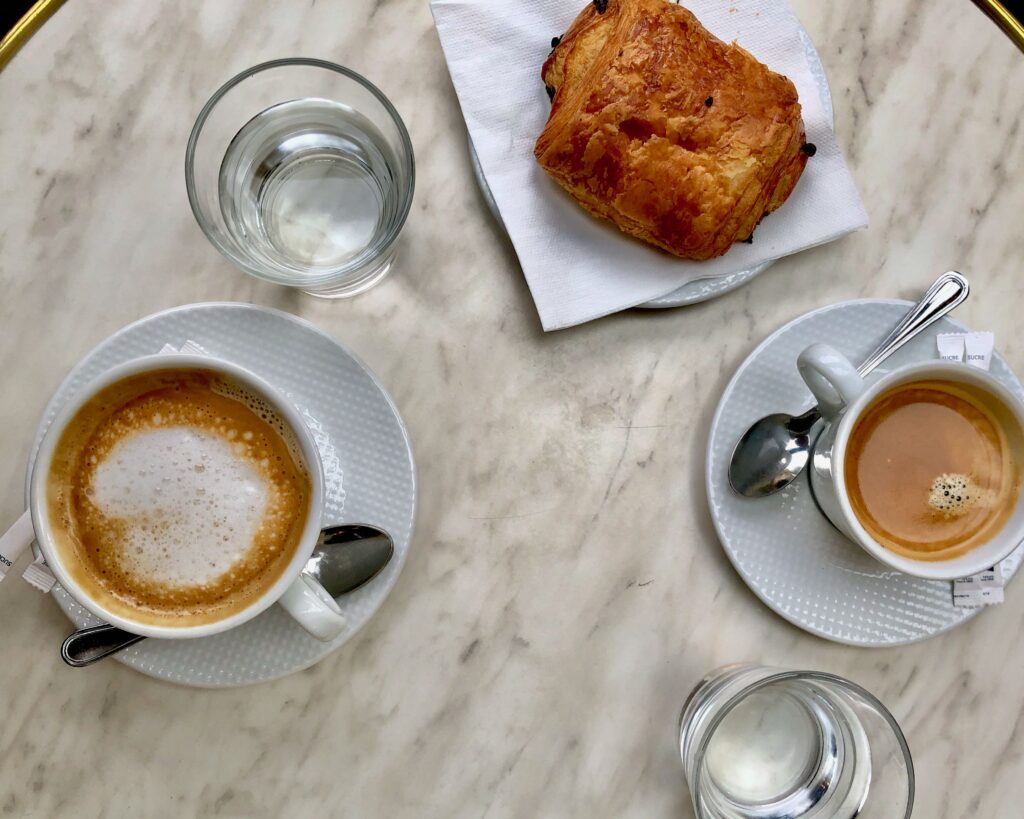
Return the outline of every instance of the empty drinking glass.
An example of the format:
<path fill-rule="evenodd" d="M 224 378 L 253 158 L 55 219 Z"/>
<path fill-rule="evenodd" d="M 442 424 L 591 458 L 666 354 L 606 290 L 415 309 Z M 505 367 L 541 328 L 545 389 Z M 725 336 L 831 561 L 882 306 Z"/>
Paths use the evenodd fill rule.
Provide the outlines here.
<path fill-rule="evenodd" d="M 326 297 L 350 297 L 366 290 L 386 276 L 395 258 L 397 241 L 412 204 L 415 171 L 413 151 L 408 133 L 396 109 L 374 85 L 347 68 L 320 60 L 292 59 L 267 62 L 246 70 L 223 85 L 205 105 L 192 130 L 186 153 L 186 183 L 189 200 L 199 225 L 215 246 L 237 266 L 257 277 Z"/>
<path fill-rule="evenodd" d="M 900 727 L 885 707 L 867 691 L 842 678 L 819 672 L 782 670 L 749 665 L 735 665 L 716 670 L 703 679 L 684 704 L 678 737 L 685 774 L 698 819 L 909 819 L 913 808 L 915 780 L 911 755 Z"/>

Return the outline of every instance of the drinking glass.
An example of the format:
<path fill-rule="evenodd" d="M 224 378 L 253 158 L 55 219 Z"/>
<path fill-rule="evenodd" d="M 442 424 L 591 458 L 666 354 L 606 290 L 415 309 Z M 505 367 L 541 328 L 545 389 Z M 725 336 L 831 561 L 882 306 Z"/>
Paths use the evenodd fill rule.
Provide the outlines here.
<path fill-rule="evenodd" d="M 912 759 L 902 731 L 888 710 L 870 693 L 843 678 L 820 672 L 783 670 L 750 665 L 732 665 L 716 670 L 704 678 L 687 699 L 680 720 L 679 741 L 684 770 L 698 819 L 892 819 L 909 819 L 913 808 L 915 781 Z"/>
<path fill-rule="evenodd" d="M 314 59 L 284 59 L 260 64 L 237 75 L 218 90 L 202 109 L 189 138 L 185 162 L 187 194 L 197 221 L 208 238 L 234 264 L 256 277 L 325 297 L 347 297 L 361 293 L 380 281 L 393 266 L 398 238 L 411 208 L 415 171 L 412 143 L 400 116 L 388 99 L 369 81 L 345 67 Z"/>

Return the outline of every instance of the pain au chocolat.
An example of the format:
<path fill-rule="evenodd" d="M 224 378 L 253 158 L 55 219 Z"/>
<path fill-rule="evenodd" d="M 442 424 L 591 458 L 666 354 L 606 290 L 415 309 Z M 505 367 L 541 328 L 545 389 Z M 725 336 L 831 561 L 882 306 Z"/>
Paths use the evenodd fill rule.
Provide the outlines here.
<path fill-rule="evenodd" d="M 734 242 L 749 239 L 762 217 L 783 204 L 795 186 L 814 147 L 807 144 L 796 88 L 789 79 L 768 69 L 740 46 L 719 41 L 685 8 L 660 0 L 594 0 L 579 15 L 546 60 L 541 73 L 553 100 L 550 117 L 534 148 L 537 161 L 588 213 L 612 221 L 620 230 L 681 257 L 700 261 L 724 254 Z"/>

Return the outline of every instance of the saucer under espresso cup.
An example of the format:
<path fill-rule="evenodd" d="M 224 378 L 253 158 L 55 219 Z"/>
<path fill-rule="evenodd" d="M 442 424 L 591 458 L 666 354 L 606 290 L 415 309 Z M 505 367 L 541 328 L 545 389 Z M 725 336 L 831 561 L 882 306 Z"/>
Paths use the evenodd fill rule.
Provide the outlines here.
<path fill-rule="evenodd" d="M 274 309 L 240 303 L 205 303 L 181 306 L 150 315 L 114 333 L 84 357 L 63 381 L 43 414 L 30 457 L 29 478 L 38 446 L 58 414 L 94 379 L 118 364 L 171 347 L 180 350 L 189 340 L 210 356 L 237 364 L 271 384 L 294 407 L 313 437 L 324 471 L 324 521 L 370 519 L 393 535 L 395 551 L 392 561 L 372 582 L 337 601 L 347 621 L 343 633 L 328 643 L 313 637 L 279 606 L 273 606 L 235 628 L 206 637 L 184 640 L 145 640 L 116 654 L 112 659 L 146 675 L 182 685 L 209 688 L 232 687 L 270 681 L 304 669 L 328 657 L 369 622 L 393 590 L 409 552 L 416 508 L 416 476 L 409 438 L 396 407 L 375 375 L 343 345 L 302 318 Z M 103 622 L 57 584 L 51 595 L 77 629 Z"/>
<path fill-rule="evenodd" d="M 858 646 L 894 646 L 922 640 L 942 633 L 978 615 L 983 609 L 954 607 L 951 582 L 917 578 L 879 562 L 837 530 L 821 512 L 813 499 L 806 473 L 775 496 L 753 500 L 737 496 L 728 485 L 728 465 L 736 440 L 757 420 L 772 411 L 799 413 L 816 403 L 800 376 L 795 362 L 802 350 L 824 339 L 851 360 L 863 360 L 913 306 L 908 301 L 871 299 L 843 302 L 814 310 L 781 327 L 749 353 L 723 391 L 709 431 L 705 479 L 711 516 L 721 545 L 740 577 L 762 602 L 790 623 L 825 639 Z M 966 331 L 970 328 L 944 317 L 902 348 L 866 379 L 869 385 L 893 370 L 915 363 L 938 361 L 935 336 Z M 990 375 L 1019 400 L 1024 399 L 1024 388 L 998 351 L 992 357 Z M 1008 584 L 1024 560 L 1023 546 L 1002 561 L 997 569 Z"/>
<path fill-rule="evenodd" d="M 852 431 L 879 397 L 892 390 L 917 382 L 931 382 L 959 387 L 989 396 L 1007 411 L 1003 424 L 1015 423 L 1016 429 L 1006 431 L 1005 438 L 1013 433 L 1019 441 L 1024 435 L 1024 405 L 998 381 L 977 368 L 947 361 L 924 362 L 898 368 L 869 385 L 846 357 L 828 345 L 817 343 L 802 351 L 798 359 L 798 370 L 816 399 L 826 424 L 813 446 L 811 456 L 810 483 L 816 499 L 822 510 L 837 528 L 874 558 L 898 571 L 926 579 L 953 580 L 987 571 L 1016 549 L 1024 538 L 1024 500 L 1018 492 L 1012 513 L 992 536 L 964 553 L 941 559 L 912 558 L 889 549 L 868 532 L 852 506 L 846 471 Z"/>
<path fill-rule="evenodd" d="M 323 469 L 314 439 L 296 409 L 264 380 L 236 364 L 206 355 L 180 354 L 153 354 L 125 362 L 96 377 L 62 408 L 41 442 L 31 471 L 29 505 L 35 539 L 48 567 L 68 594 L 99 619 L 132 633 L 164 639 L 200 638 L 233 629 L 258 615 L 278 601 L 316 639 L 330 641 L 345 629 L 345 617 L 329 594 L 302 571 L 317 542 L 321 526 L 324 489 Z M 135 379 L 167 373 L 211 373 L 257 400 L 262 412 L 272 413 L 287 431 L 310 484 L 303 525 L 290 559 L 275 581 L 228 615 L 192 623 L 187 617 L 175 624 L 173 615 L 150 621 L 129 606 L 113 608 L 114 597 L 86 581 L 84 573 L 73 568 L 72 550 L 60 547 L 61 533 L 47 494 L 56 457 L 61 451 L 60 442 L 82 409 L 101 395 Z"/>

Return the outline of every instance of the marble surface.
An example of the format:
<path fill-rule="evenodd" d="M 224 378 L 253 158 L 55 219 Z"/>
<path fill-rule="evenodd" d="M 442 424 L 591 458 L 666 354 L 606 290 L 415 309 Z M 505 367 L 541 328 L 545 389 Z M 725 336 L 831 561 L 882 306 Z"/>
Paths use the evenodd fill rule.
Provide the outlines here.
<path fill-rule="evenodd" d="M 717 396 L 746 353 L 778 325 L 816 306 L 858 296 L 915 296 L 937 273 L 953 266 L 971 275 L 976 292 L 958 316 L 993 331 L 1011 364 L 1024 371 L 1020 318 L 1024 57 L 966 0 L 833 3 L 793 0 L 831 77 L 838 131 L 873 222 L 867 231 L 781 262 L 749 286 L 709 303 L 677 311 L 620 314 L 573 330 L 543 335 L 512 253 L 473 184 L 460 117 L 425 0 L 236 0 L 127 3 L 75 0 L 57 14 L 0 75 L 0 372 L 0 521 L 13 521 L 22 509 L 24 463 L 39 413 L 66 371 L 107 334 L 133 319 L 171 305 L 219 298 L 268 304 L 305 316 L 355 349 L 388 385 L 409 426 L 420 471 L 420 514 L 411 556 L 393 594 L 374 620 L 344 648 L 307 672 L 256 688 L 208 692 L 157 683 L 113 662 L 73 671 L 60 662 L 57 646 L 70 627 L 54 603 L 18 581 L 0 587 L 0 620 L 3 624 L 0 814 L 41 816 L 692 817 L 674 741 L 681 700 L 705 670 L 737 659 L 823 669 L 849 676 L 880 695 L 903 725 L 917 761 L 919 818 L 1012 817 L 1020 813 L 1024 589 L 1011 589 L 1008 602 L 939 639 L 895 650 L 857 650 L 821 641 L 788 625 L 756 600 L 727 563 L 714 537 L 702 486 L 704 442 Z M 295 54 L 343 61 L 376 80 L 405 116 L 418 154 L 418 191 L 397 273 L 375 290 L 349 303 L 320 302 L 254 281 L 232 268 L 203 238 L 187 206 L 182 171 L 185 140 L 202 102 L 227 77 L 260 60 Z"/>

